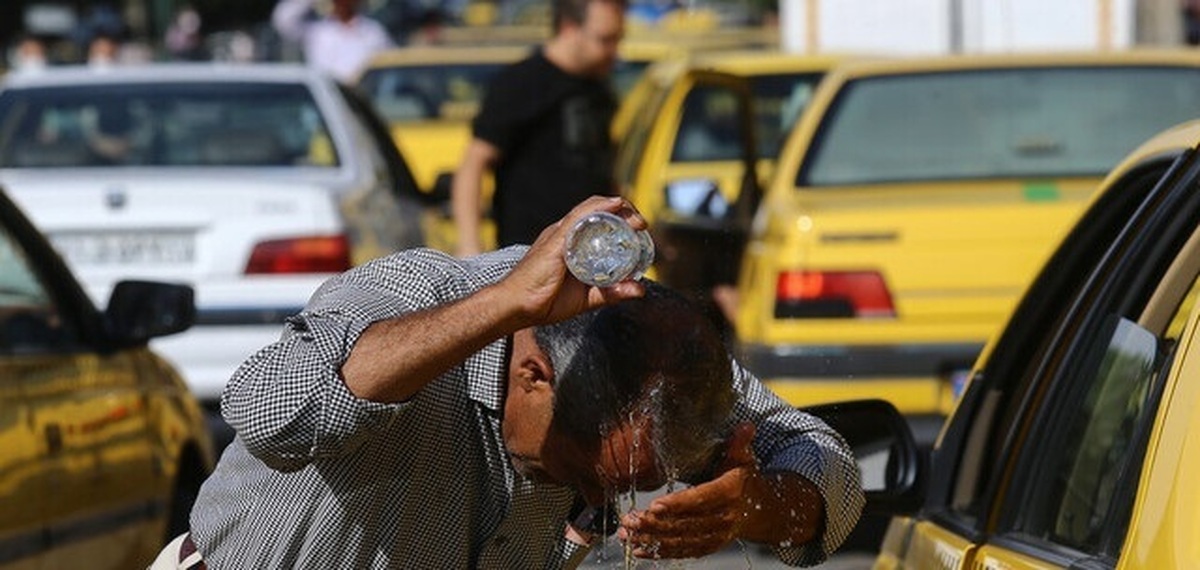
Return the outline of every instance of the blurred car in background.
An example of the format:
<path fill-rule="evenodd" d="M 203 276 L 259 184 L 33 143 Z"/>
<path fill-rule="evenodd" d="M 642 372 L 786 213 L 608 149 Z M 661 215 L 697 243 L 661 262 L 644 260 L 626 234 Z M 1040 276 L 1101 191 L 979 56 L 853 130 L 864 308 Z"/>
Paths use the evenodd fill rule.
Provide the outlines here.
<path fill-rule="evenodd" d="M 759 180 L 769 180 L 780 146 L 825 74 L 848 56 L 791 54 L 778 51 L 735 50 L 703 52 L 665 59 L 650 66 L 621 106 L 613 127 L 622 132 L 616 159 L 617 179 L 624 193 L 649 221 L 658 247 L 655 268 L 655 278 L 676 288 L 693 291 L 699 300 L 711 303 L 710 290 L 717 284 L 732 285 L 735 281 L 745 231 L 714 232 L 712 219 L 731 215 L 744 188 L 750 187 L 757 197 Z M 729 320 L 713 305 L 714 317 L 728 328 Z M 748 219 L 751 209 L 741 214 Z"/>
<path fill-rule="evenodd" d="M 1195 503 L 1195 484 L 1200 475 L 1200 369 L 1200 314 L 1195 307 L 1200 267 L 1200 124 L 1193 121 L 1153 137 L 1114 167 L 1086 209 L 1027 290 L 1000 334 L 994 337 L 975 364 L 967 388 L 934 449 L 932 467 L 922 478 L 928 482 L 922 508 L 915 516 L 894 518 L 875 564 L 875 569 L 1026 568 L 1048 569 L 1085 568 L 1159 569 L 1200 567 L 1196 538 L 1200 523 Z M 1130 114 L 1155 111 L 1148 100 L 1128 107 Z"/>
<path fill-rule="evenodd" d="M 918 441 L 928 447 L 960 393 L 967 373 L 985 342 L 997 331 L 1036 272 L 1095 191 L 1104 174 L 1141 141 L 1163 128 L 1200 115 L 1200 58 L 1193 52 L 1183 50 L 933 57 L 845 62 L 825 77 L 780 154 L 774 175 L 755 217 L 739 278 L 735 332 L 742 361 L 784 398 L 797 405 L 874 396 L 887 398 L 913 421 Z"/>
<path fill-rule="evenodd" d="M 256 65 L 164 64 L 106 69 L 53 68 L 37 74 L 8 76 L 0 91 L 0 181 L 61 252 L 95 300 L 105 299 L 116 281 L 131 278 L 166 279 L 190 284 L 196 289 L 197 325 L 182 334 L 154 341 L 154 347 L 177 365 L 198 397 L 214 412 L 224 383 L 248 355 L 278 338 L 282 319 L 299 311 L 315 288 L 329 276 L 362 261 L 421 243 L 419 221 L 421 207 L 411 175 L 378 116 L 358 94 L 300 65 Z"/>
<path fill-rule="evenodd" d="M 202 409 L 174 368 L 147 346 L 147 341 L 188 328 L 194 315 L 192 290 L 185 285 L 129 281 L 116 285 L 104 311 L 99 312 L 53 247 L 0 189 L 0 449 L 0 568 L 70 568 L 85 560 L 89 568 L 112 569 L 145 568 L 169 538 L 187 529 L 187 518 L 200 485 L 213 468 L 214 453 Z"/>
<path fill-rule="evenodd" d="M 443 207 L 429 209 L 421 222 L 429 246 L 452 253 L 456 236 L 448 208 L 451 181 L 472 136 L 471 123 L 477 113 L 492 77 L 503 67 L 528 55 L 533 46 L 441 46 L 397 48 L 379 53 L 368 62 L 356 86 L 389 124 L 392 138 L 408 161 L 420 191 Z M 486 216 L 482 230 L 485 244 L 494 244 L 494 228 Z M 493 182 L 490 175 L 484 179 L 484 203 L 490 203 Z"/>

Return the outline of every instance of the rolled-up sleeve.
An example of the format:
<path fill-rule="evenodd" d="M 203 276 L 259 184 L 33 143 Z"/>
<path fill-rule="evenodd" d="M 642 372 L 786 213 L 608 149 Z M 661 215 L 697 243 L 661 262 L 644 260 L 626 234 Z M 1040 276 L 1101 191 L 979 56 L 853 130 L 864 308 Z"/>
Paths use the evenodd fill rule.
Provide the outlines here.
<path fill-rule="evenodd" d="M 803 545 L 770 545 L 782 563 L 806 566 L 822 562 L 840 546 L 857 523 L 865 502 L 858 465 L 849 447 L 838 433 L 818 418 L 800 411 L 782 400 L 736 362 L 734 368 L 735 382 L 740 398 L 735 413 L 735 421 L 752 421 L 758 426 L 753 447 L 763 472 L 791 472 L 805 477 L 817 487 L 824 502 L 824 526 L 818 539 Z"/>
<path fill-rule="evenodd" d="M 280 340 L 255 353 L 235 372 L 222 393 L 222 413 L 253 455 L 277 471 L 299 470 L 313 460 L 353 452 L 365 440 L 381 430 L 407 407 L 405 403 L 385 404 L 364 400 L 352 395 L 339 372 L 355 343 L 366 328 L 375 322 L 445 302 L 462 293 L 444 284 L 450 280 L 438 278 L 451 270 L 447 259 L 420 252 L 379 260 L 328 280 L 315 292 L 304 311 L 286 320 Z"/>
<path fill-rule="evenodd" d="M 299 470 L 316 457 L 337 455 L 356 447 L 357 441 L 388 421 L 401 406 L 376 403 L 356 398 L 343 383 L 339 370 L 352 342 L 368 324 L 303 313 L 288 320 L 283 338 L 254 355 L 242 365 L 227 384 L 222 401 L 223 416 L 242 438 L 249 451 L 274 469 L 285 471 Z"/>

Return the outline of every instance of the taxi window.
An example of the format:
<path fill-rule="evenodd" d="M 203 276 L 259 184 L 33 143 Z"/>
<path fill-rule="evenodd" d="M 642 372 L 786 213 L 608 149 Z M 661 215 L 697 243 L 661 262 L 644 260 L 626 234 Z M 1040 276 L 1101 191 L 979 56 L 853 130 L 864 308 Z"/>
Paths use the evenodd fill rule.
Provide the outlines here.
<path fill-rule="evenodd" d="M 1189 67 L 1071 67 L 934 73 L 867 78 L 851 83 L 842 91 L 820 128 L 796 181 L 798 186 L 831 186 L 947 179 L 971 179 L 1082 176 L 1101 176 L 1143 141 L 1166 128 L 1200 115 L 1200 69 Z"/>
<path fill-rule="evenodd" d="M 684 101 L 681 121 L 671 157 L 672 162 L 698 162 L 738 160 L 742 153 L 739 119 L 739 102 L 737 94 L 730 89 L 717 86 L 698 86 L 690 91 Z"/>
<path fill-rule="evenodd" d="M 69 345 L 74 337 L 56 305 L 38 278 L 26 253 L 12 235 L 0 227 L 0 354 L 20 354 L 44 351 Z"/>
<path fill-rule="evenodd" d="M 322 115 L 308 88 L 301 84 L 249 83 L 180 83 L 145 85 L 141 84 L 31 88 L 9 90 L 0 100 L 0 166 L 28 168 L 156 166 L 290 166 L 313 165 L 309 155 L 313 140 L 329 136 Z M 337 165 L 336 153 L 324 159 L 327 166 Z"/>
<path fill-rule="evenodd" d="M 805 73 L 801 74 L 777 74 L 756 76 L 751 81 L 756 120 L 756 150 L 759 158 L 772 159 L 776 157 L 791 128 L 809 102 L 818 83 L 823 78 L 823 73 Z"/>
<path fill-rule="evenodd" d="M 491 78 L 506 64 L 498 62 L 492 63 L 401 66 L 372 69 L 366 72 L 357 87 L 373 104 L 382 116 L 389 122 L 404 122 L 434 119 L 449 119 L 468 120 L 475 115 Z"/>
<path fill-rule="evenodd" d="M 1069 326 L 1074 331 L 1072 301 L 1088 288 L 1088 281 L 1080 277 L 1092 273 L 1105 259 L 1113 237 L 1138 210 L 1144 195 L 1150 193 L 1171 163 L 1166 160 L 1135 169 L 1113 184 L 1121 190 L 1105 192 L 1080 219 L 1079 226 L 1093 229 L 1068 238 L 1046 264 L 1058 270 L 1046 273 L 1034 282 L 979 370 L 975 374 L 947 428 L 947 460 L 940 464 L 955 481 L 934 499 L 945 504 L 946 523 L 960 529 L 983 529 L 997 492 L 1008 484 L 1009 447 L 1015 438 L 1025 439 L 1026 423 L 1039 412 L 1029 403 L 1044 398 L 1045 385 L 1052 379 L 1059 352 L 1069 349 L 1067 338 L 1048 333 Z M 1002 503 L 1025 504 L 1008 498 Z"/>
<path fill-rule="evenodd" d="M 617 153 L 615 169 L 617 182 L 627 188 L 632 187 L 634 183 L 652 131 L 669 91 L 662 88 L 656 88 L 645 99 L 645 101 L 637 111 L 624 138 L 620 143 Z"/>
<path fill-rule="evenodd" d="M 624 59 L 618 61 L 612 73 L 612 84 L 618 98 L 622 98 L 630 92 L 641 77 L 651 62 L 651 60 L 630 60 Z"/>
<path fill-rule="evenodd" d="M 1122 479 L 1138 472 L 1145 452 L 1137 436 L 1146 429 L 1156 410 L 1157 399 L 1152 397 L 1152 386 L 1164 360 L 1157 337 L 1128 319 L 1113 318 L 1110 326 L 1111 334 L 1098 336 L 1100 343 L 1079 367 L 1080 373 L 1073 381 L 1073 388 L 1054 409 L 1054 418 L 1045 431 L 1048 437 L 1032 444 L 1041 448 L 1043 465 L 1034 471 L 1029 484 L 1029 498 L 1014 529 L 1054 543 L 1087 552 L 1101 551 L 1107 530 L 1122 526 L 1120 516 L 1128 511 L 1116 502 L 1133 498 L 1119 491 Z"/>

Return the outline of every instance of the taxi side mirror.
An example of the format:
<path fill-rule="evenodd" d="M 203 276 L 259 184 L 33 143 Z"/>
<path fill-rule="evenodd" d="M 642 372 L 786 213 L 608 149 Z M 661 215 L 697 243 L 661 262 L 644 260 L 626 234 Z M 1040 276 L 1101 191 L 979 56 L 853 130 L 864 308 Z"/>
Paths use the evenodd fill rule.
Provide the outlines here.
<path fill-rule="evenodd" d="M 891 516 L 914 514 L 924 501 L 924 488 L 928 470 L 926 454 L 916 444 L 906 420 L 891 403 L 880 399 L 864 399 L 818 405 L 802 408 L 806 412 L 818 417 L 843 436 L 851 448 L 861 470 L 863 490 L 866 497 L 865 513 Z"/>
<path fill-rule="evenodd" d="M 700 178 L 675 180 L 667 184 L 665 191 L 666 209 L 674 216 L 685 218 L 702 218 L 718 220 L 726 218 L 730 212 L 729 204 L 720 191 L 717 182 L 711 179 Z"/>
<path fill-rule="evenodd" d="M 124 280 L 117 283 L 112 292 L 104 313 L 105 323 L 115 341 L 124 345 L 142 343 L 152 338 L 169 335 L 185 330 L 195 323 L 194 291 L 192 286 L 145 281 Z"/>

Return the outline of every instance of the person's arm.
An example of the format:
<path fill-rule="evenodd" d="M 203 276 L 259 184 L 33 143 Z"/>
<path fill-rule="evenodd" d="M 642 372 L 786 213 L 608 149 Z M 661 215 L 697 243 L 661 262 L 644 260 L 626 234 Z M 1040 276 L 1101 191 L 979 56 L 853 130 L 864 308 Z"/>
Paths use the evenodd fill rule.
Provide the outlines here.
<path fill-rule="evenodd" d="M 306 19 L 311 12 L 316 0 L 279 0 L 272 11 L 271 20 L 273 26 L 282 37 L 293 42 L 302 42 L 305 34 Z"/>
<path fill-rule="evenodd" d="M 563 258 L 565 227 L 586 214 L 600 210 L 622 213 L 632 226 L 645 229 L 647 223 L 622 199 L 593 197 L 580 204 L 561 221 L 548 228 L 501 280 L 464 297 L 424 309 L 445 295 L 424 284 L 431 275 L 469 270 L 469 264 L 458 263 L 438 251 L 418 250 L 381 258 L 330 280 L 317 291 L 303 313 L 289 319 L 283 337 L 249 358 L 232 377 L 222 395 L 222 412 L 253 455 L 277 470 L 294 472 L 318 457 L 336 456 L 353 451 L 412 396 L 480 348 L 521 328 L 564 319 L 583 311 L 643 294 L 642 285 L 631 280 L 606 289 L 589 287 L 569 276 Z"/>
<path fill-rule="evenodd" d="M 819 419 L 799 411 L 782 401 L 740 366 L 735 366 L 735 378 L 740 396 L 735 416 L 740 422 L 729 441 L 727 455 L 713 480 L 654 499 L 645 511 L 626 514 L 617 537 L 635 542 L 635 555 L 669 558 L 690 558 L 712 554 L 737 539 L 769 545 L 783 562 L 794 565 L 818 564 L 837 548 L 856 524 L 864 503 L 857 463 L 842 438 Z"/>
<path fill-rule="evenodd" d="M 482 250 L 480 231 L 482 204 L 482 185 L 485 174 L 493 168 L 501 153 L 494 145 L 476 137 L 469 144 L 462 162 L 453 177 L 451 188 L 451 209 L 457 235 L 456 255 L 463 257 L 479 254 Z"/>

